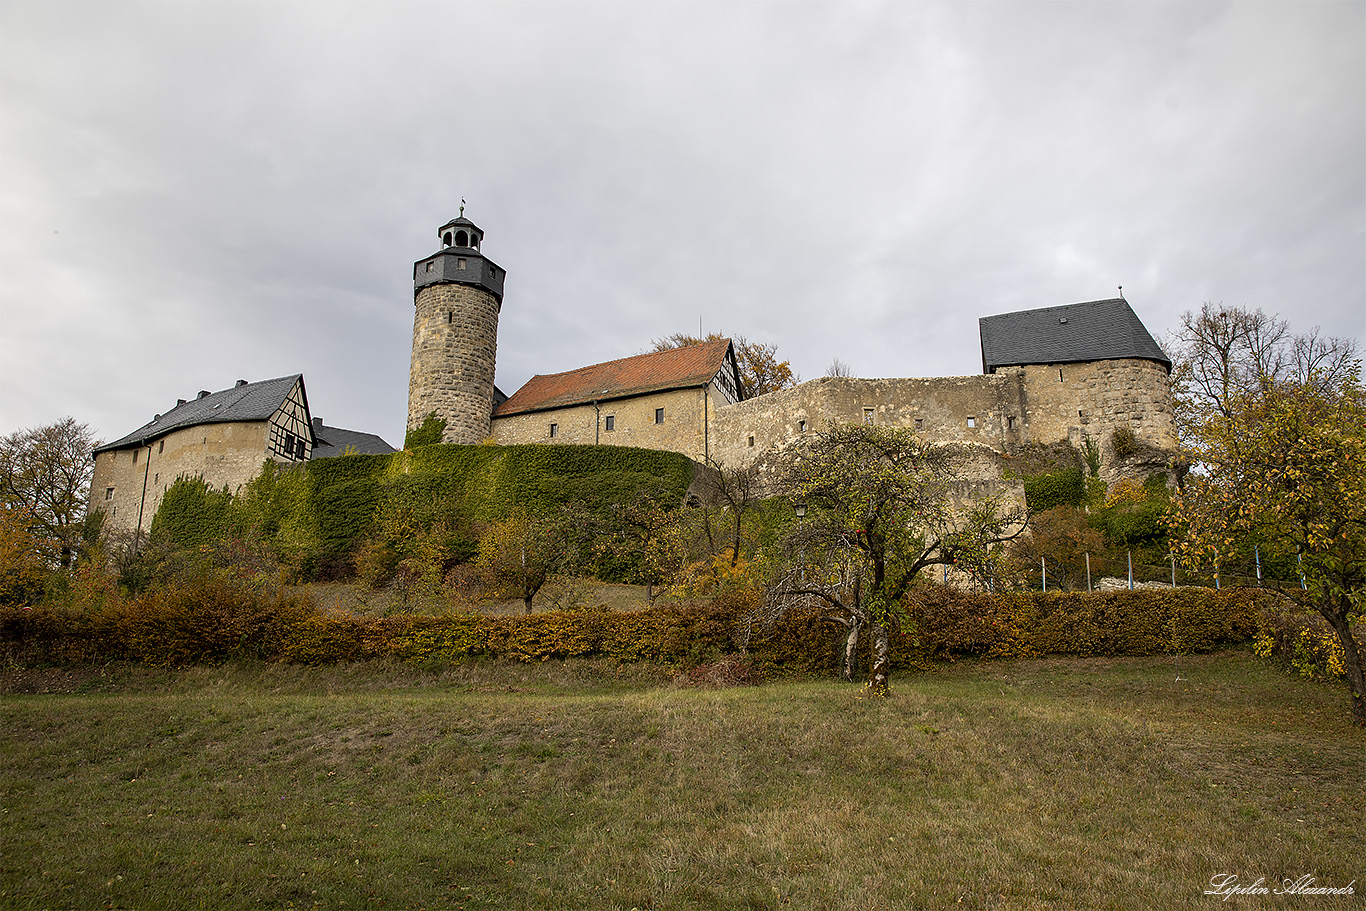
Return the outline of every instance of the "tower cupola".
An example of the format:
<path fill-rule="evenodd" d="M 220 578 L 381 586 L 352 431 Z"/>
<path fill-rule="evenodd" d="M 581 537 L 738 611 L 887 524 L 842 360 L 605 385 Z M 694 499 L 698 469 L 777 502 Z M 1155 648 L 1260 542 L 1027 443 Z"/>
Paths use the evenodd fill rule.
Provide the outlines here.
<path fill-rule="evenodd" d="M 438 231 L 442 248 L 456 247 L 478 251 L 483 237 L 483 232 L 473 222 L 462 215 L 442 226 Z"/>

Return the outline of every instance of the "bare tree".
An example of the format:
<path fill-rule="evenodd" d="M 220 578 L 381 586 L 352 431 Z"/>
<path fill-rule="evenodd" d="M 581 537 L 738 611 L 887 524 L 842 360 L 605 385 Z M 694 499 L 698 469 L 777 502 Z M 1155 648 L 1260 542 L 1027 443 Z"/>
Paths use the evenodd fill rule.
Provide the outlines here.
<path fill-rule="evenodd" d="M 852 377 L 853 373 L 852 368 L 847 364 L 838 358 L 835 358 L 826 369 L 825 375 L 828 377 Z"/>
<path fill-rule="evenodd" d="M 1185 431 L 1211 413 L 1227 418 L 1232 415 L 1234 398 L 1254 394 L 1266 386 L 1288 382 L 1331 391 L 1353 374 L 1361 355 L 1354 339 L 1321 336 L 1318 327 L 1303 335 L 1293 334 L 1285 321 L 1260 311 L 1226 307 L 1206 302 L 1198 312 L 1185 312 L 1180 327 L 1170 341 L 1173 358 L 1172 384 L 1179 426 Z"/>

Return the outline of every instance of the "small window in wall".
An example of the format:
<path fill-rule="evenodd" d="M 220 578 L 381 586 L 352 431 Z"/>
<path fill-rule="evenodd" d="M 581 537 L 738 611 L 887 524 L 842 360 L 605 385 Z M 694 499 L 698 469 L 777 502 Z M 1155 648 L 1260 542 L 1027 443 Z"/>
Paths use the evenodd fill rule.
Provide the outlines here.
<path fill-rule="evenodd" d="M 306 458 L 306 441 L 301 438 L 296 441 L 296 455 L 298 459 L 303 460 Z"/>
<path fill-rule="evenodd" d="M 105 500 L 110 500 L 113 498 L 115 489 L 114 487 L 107 487 L 105 491 Z"/>
<path fill-rule="evenodd" d="M 605 417 L 605 431 L 610 432 L 614 431 L 615 425 L 615 420 L 614 415 L 609 415 Z"/>
<path fill-rule="evenodd" d="M 137 464 L 140 450 L 135 449 L 133 452 L 133 464 Z"/>
<path fill-rule="evenodd" d="M 558 434 L 558 424 L 553 422 L 549 426 L 549 438 L 556 438 Z"/>
<path fill-rule="evenodd" d="M 863 420 L 864 424 L 870 425 L 874 423 L 874 409 L 870 408 L 863 408 Z"/>
<path fill-rule="evenodd" d="M 158 454 L 164 453 L 164 440 L 159 442 Z"/>
<path fill-rule="evenodd" d="M 924 422 L 923 418 L 914 418 L 914 429 L 918 431 L 923 430 L 923 426 Z"/>
<path fill-rule="evenodd" d="M 443 246 L 451 246 L 453 238 L 451 233 L 447 232 L 443 237 Z"/>
<path fill-rule="evenodd" d="M 457 268 L 461 270 L 466 269 L 466 258 L 457 258 Z"/>
<path fill-rule="evenodd" d="M 1008 430 L 1015 431 L 1016 424 L 1016 420 L 1015 416 L 1008 416 Z"/>
<path fill-rule="evenodd" d="M 976 417 L 969 416 L 966 421 L 967 427 L 971 429 L 976 427 Z"/>
<path fill-rule="evenodd" d="M 153 481 L 153 484 L 159 484 L 159 473 L 155 473 Z"/>
<path fill-rule="evenodd" d="M 1063 374 L 1063 370 L 1060 368 L 1058 372 L 1058 382 L 1064 382 Z"/>
<path fill-rule="evenodd" d="M 799 422 L 799 432 L 805 433 L 807 429 L 807 423 L 804 419 Z"/>
<path fill-rule="evenodd" d="M 453 323 L 453 311 L 448 311 L 447 316 L 447 321 L 449 325 Z"/>
<path fill-rule="evenodd" d="M 434 269 L 434 262 L 428 261 L 425 266 L 425 271 L 430 274 Z"/>
<path fill-rule="evenodd" d="M 654 424 L 664 424 L 664 408 L 656 408 L 655 411 Z"/>
<path fill-rule="evenodd" d="M 755 444 L 755 437 L 752 435 L 748 436 L 748 441 L 747 445 L 752 448 Z"/>

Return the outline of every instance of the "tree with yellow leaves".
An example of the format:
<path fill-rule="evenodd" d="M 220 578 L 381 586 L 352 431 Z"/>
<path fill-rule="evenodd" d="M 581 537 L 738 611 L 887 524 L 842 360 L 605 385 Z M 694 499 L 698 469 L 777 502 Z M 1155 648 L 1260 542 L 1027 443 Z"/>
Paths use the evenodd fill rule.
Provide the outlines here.
<path fill-rule="evenodd" d="M 1178 552 L 1191 565 L 1218 563 L 1252 539 L 1266 549 L 1297 558 L 1303 581 L 1272 583 L 1290 601 L 1318 610 L 1336 634 L 1344 651 L 1344 663 L 1355 722 L 1366 727 L 1366 692 L 1362 652 L 1350 629 L 1366 608 L 1366 426 L 1366 398 L 1360 384 L 1360 361 L 1327 382 L 1322 374 L 1279 381 L 1265 374 L 1259 382 L 1229 389 L 1220 402 L 1204 407 L 1198 419 L 1187 423 L 1187 451 L 1193 467 L 1176 499 L 1172 533 Z"/>

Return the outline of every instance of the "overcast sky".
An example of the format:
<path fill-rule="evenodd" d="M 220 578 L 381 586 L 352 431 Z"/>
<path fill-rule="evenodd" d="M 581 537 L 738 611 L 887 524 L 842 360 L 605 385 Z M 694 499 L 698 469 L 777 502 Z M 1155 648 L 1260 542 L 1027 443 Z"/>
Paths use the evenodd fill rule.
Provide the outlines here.
<path fill-rule="evenodd" d="M 1366 3 L 481 2 L 477 3 L 30 3 L 0 2 L 0 434 L 74 415 L 105 440 L 119 437 L 200 390 L 303 372 L 315 416 L 402 444 L 413 312 L 411 264 L 440 248 L 435 230 L 460 210 L 486 231 L 483 252 L 507 271 L 496 382 L 509 395 L 529 378 L 647 351 L 653 338 L 700 328 L 772 343 L 804 379 L 821 376 L 835 357 L 866 377 L 979 374 L 979 316 L 1124 295 L 1159 340 L 1205 300 L 1279 313 L 1295 328 L 1366 340 Z"/>

